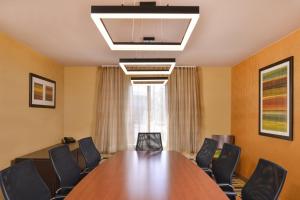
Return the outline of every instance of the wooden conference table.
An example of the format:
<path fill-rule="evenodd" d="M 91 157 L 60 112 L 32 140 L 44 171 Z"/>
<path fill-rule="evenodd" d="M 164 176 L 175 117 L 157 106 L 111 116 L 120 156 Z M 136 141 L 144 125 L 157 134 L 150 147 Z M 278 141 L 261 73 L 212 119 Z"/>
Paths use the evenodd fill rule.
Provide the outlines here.
<path fill-rule="evenodd" d="M 71 192 L 65 200 L 197 200 L 229 200 L 226 196 L 214 181 L 202 170 L 179 153 L 171 151 L 151 152 L 124 151 L 116 154 L 115 156 L 104 162 L 97 167 L 84 178 Z"/>

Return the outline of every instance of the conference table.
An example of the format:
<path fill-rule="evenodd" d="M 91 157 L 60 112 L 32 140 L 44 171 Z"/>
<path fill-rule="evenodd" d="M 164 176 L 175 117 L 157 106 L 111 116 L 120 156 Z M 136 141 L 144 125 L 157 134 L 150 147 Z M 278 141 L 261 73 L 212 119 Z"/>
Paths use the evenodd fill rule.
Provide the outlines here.
<path fill-rule="evenodd" d="M 66 200 L 197 200 L 229 200 L 218 186 L 203 170 L 179 153 L 174 151 L 151 152 L 141 151 L 124 151 L 116 154 L 116 155 L 100 164 L 76 185 L 66 198 Z"/>

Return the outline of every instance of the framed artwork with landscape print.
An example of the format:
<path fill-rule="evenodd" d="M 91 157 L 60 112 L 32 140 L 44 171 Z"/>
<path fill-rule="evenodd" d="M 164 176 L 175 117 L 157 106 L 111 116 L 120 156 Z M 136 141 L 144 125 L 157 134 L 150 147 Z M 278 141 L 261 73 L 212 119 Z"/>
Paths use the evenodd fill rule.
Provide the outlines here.
<path fill-rule="evenodd" d="M 288 140 L 293 140 L 293 57 L 288 58 L 280 61 L 260 69 L 259 72 L 259 134 L 261 135 L 280 138 Z"/>
<path fill-rule="evenodd" d="M 56 82 L 52 80 L 43 77 L 32 73 L 30 73 L 29 76 L 29 106 L 32 107 L 51 108 L 55 108 L 56 104 Z"/>

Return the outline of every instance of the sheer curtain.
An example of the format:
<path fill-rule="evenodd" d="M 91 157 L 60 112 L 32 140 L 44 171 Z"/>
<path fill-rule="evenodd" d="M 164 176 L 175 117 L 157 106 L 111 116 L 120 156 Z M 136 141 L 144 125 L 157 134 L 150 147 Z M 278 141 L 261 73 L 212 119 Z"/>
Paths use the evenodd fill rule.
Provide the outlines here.
<path fill-rule="evenodd" d="M 110 153 L 128 149 L 134 149 L 137 139 L 138 132 L 161 132 L 163 144 L 166 147 L 167 142 L 168 122 L 167 120 L 168 116 L 166 87 L 161 85 L 154 86 L 138 85 L 131 85 L 130 81 L 130 77 L 126 76 L 120 68 L 116 67 L 99 67 L 98 72 L 98 88 L 97 105 L 96 124 L 95 141 L 98 148 L 101 152 Z"/>
<path fill-rule="evenodd" d="M 198 150 L 200 135 L 200 83 L 199 76 L 200 72 L 198 68 L 194 67 L 175 68 L 169 79 L 167 86 L 157 85 L 145 86 L 147 85 L 131 85 L 129 77 L 118 67 L 100 67 L 98 73 L 99 80 L 98 85 L 97 115 L 96 120 L 96 129 L 95 138 L 96 144 L 100 151 L 110 153 L 135 148 L 138 132 L 161 132 L 164 149 L 174 150 L 181 152 L 193 153 Z"/>
<path fill-rule="evenodd" d="M 175 150 L 181 152 L 191 153 L 195 153 L 198 149 L 199 144 L 200 140 L 200 97 L 200 69 L 196 67 L 176 67 L 170 77 L 168 83 L 168 97 L 169 125 L 169 129 L 168 146 L 170 150 Z"/>
<path fill-rule="evenodd" d="M 127 139 L 126 128 L 128 96 L 128 90 L 130 82 L 129 78 L 124 74 L 124 72 L 117 67 L 99 67 L 98 72 L 98 91 L 96 124 L 95 141 L 97 146 L 101 152 L 111 153 L 114 152 L 127 149 Z"/>
<path fill-rule="evenodd" d="M 168 122 L 168 115 L 166 91 L 166 87 L 161 85 L 153 85 L 149 86 L 145 85 L 135 85 L 131 86 L 130 85 L 129 96 L 127 130 L 128 147 L 132 150 L 135 146 L 137 139 L 138 132 L 160 132 L 162 137 L 163 146 L 166 147 L 167 142 Z"/>

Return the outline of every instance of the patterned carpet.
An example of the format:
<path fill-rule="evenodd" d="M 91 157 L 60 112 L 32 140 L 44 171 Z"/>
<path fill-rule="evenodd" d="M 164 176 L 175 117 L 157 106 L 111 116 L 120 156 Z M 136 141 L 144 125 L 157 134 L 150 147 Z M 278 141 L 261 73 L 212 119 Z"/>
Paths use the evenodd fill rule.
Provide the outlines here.
<path fill-rule="evenodd" d="M 232 182 L 232 184 L 234 188 L 234 190 L 237 194 L 237 196 L 241 197 L 241 191 L 245 184 L 245 181 L 240 178 L 236 176 L 234 176 Z"/>
<path fill-rule="evenodd" d="M 241 191 L 245 184 L 245 181 L 239 177 L 235 175 L 234 176 L 232 182 L 233 188 L 234 186 L 234 191 L 236 192 L 238 197 L 241 197 Z M 195 164 L 196 164 L 195 159 L 194 161 L 195 155 L 191 155 L 186 153 L 182 153 L 185 157 L 189 159 Z"/>

